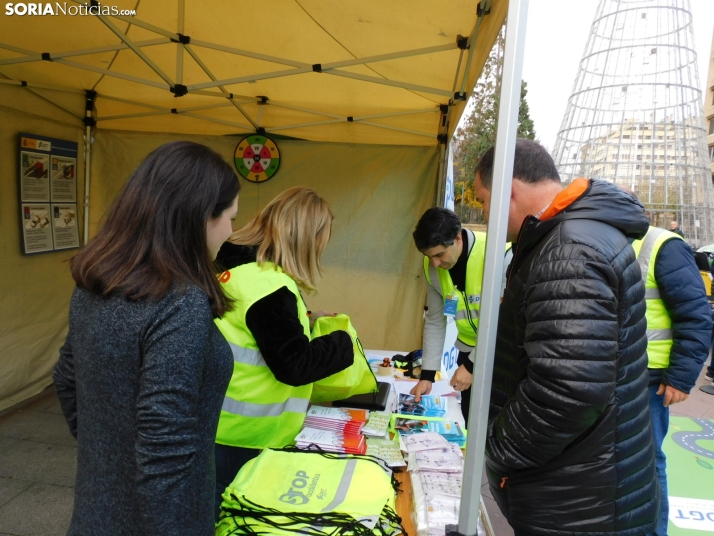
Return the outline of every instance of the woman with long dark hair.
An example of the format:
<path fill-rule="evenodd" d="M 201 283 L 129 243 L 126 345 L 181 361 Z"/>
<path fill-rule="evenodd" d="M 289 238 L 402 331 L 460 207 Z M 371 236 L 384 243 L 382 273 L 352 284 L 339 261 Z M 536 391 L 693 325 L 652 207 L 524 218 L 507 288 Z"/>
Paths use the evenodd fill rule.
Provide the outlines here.
<path fill-rule="evenodd" d="M 140 164 L 114 202 L 99 233 L 71 261 L 71 272 L 77 284 L 70 304 L 69 332 L 54 373 L 55 388 L 71 431 L 78 441 L 77 473 L 74 510 L 68 535 L 134 535 L 157 534 L 205 535 L 214 534 L 213 500 L 215 485 L 213 449 L 220 409 L 233 369 L 232 352 L 212 320 L 232 308 L 215 276 L 213 262 L 219 249 L 231 233 L 231 220 L 237 212 L 239 182 L 230 165 L 208 147 L 190 142 L 172 142 L 157 148 Z"/>

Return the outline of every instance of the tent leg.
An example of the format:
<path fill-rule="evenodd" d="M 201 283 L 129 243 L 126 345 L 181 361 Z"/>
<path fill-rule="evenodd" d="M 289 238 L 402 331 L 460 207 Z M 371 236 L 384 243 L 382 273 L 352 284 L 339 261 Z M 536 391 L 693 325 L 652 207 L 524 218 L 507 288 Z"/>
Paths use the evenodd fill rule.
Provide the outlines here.
<path fill-rule="evenodd" d="M 85 177 L 84 190 L 84 220 L 83 243 L 86 246 L 89 240 L 90 193 L 91 173 L 91 163 L 92 153 L 91 146 L 93 142 L 93 128 L 95 120 L 92 114 L 94 109 L 94 105 L 97 95 L 95 91 L 86 90 L 85 116 L 84 121 L 85 125 L 84 144 L 84 173 Z"/>
<path fill-rule="evenodd" d="M 447 534 L 470 536 L 477 535 L 481 485 L 488 423 L 488 415 L 495 351 L 505 247 L 506 240 L 520 96 L 528 4 L 528 0 L 510 0 L 507 14 L 506 39 L 494 163 L 493 181 L 486 248 L 480 322 L 474 361 L 474 370 L 470 417 L 468 425 L 469 437 L 464 464 L 462 493 L 458 528 L 451 526 L 447 528 Z"/>
<path fill-rule="evenodd" d="M 448 156 L 446 150 L 447 145 L 444 143 L 440 143 L 439 148 L 439 154 L 437 188 L 435 206 L 440 207 L 445 207 L 445 182 L 447 172 L 446 165 L 446 160 Z"/>

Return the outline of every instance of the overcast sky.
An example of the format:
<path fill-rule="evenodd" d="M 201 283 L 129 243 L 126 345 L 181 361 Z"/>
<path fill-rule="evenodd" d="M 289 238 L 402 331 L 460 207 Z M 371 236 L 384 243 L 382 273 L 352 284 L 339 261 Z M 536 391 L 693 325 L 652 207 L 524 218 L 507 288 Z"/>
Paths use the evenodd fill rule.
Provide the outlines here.
<path fill-rule="evenodd" d="M 553 148 L 574 82 L 599 0 L 530 0 L 529 5 L 523 78 L 528 84 L 527 100 L 530 108 L 530 116 L 534 121 L 537 137 L 549 150 Z M 694 34 L 698 57 L 700 88 L 705 88 L 714 27 L 714 0 L 689 0 L 693 17 Z"/>

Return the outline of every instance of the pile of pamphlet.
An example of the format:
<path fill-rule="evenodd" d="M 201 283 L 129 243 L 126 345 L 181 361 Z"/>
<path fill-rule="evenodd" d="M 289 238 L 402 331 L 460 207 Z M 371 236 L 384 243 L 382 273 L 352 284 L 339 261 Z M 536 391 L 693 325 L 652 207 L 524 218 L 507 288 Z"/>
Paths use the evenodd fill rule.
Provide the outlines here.
<path fill-rule="evenodd" d="M 455 421 L 433 420 L 422 420 L 415 416 L 412 418 L 397 418 L 395 424 L 395 429 L 401 436 L 430 432 L 438 433 L 448 441 L 457 445 L 461 448 L 466 444 L 466 436 L 460 424 Z"/>
<path fill-rule="evenodd" d="M 302 431 L 295 438 L 296 445 L 301 448 L 317 447 L 322 450 L 334 452 L 358 454 L 364 454 L 366 450 L 366 443 L 362 430 L 368 418 L 368 410 L 363 410 L 316 406 L 312 406 L 308 410 Z"/>
<path fill-rule="evenodd" d="M 447 398 L 439 395 L 422 395 L 420 401 L 416 403 L 414 395 L 408 394 L 399 394 L 399 403 L 397 413 L 407 415 L 413 415 L 427 417 L 444 417 L 447 412 Z"/>
<path fill-rule="evenodd" d="M 414 520 L 418 536 L 444 535 L 446 525 L 458 523 L 463 470 L 463 455 L 457 443 L 449 442 L 437 432 L 424 432 L 422 433 L 401 436 L 408 453 L 408 465 L 411 475 L 414 503 L 413 508 Z"/>

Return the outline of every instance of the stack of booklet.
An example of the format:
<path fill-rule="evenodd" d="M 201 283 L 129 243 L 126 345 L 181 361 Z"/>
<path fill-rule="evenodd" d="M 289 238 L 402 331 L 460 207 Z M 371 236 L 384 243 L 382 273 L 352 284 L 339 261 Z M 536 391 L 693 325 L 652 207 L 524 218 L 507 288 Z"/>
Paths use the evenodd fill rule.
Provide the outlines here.
<path fill-rule="evenodd" d="M 366 450 L 365 437 L 361 432 L 368 418 L 368 411 L 329 407 L 313 406 L 308 410 L 303 429 L 295 439 L 296 445 L 301 448 L 307 448 L 314 446 L 326 451 L 357 454 L 364 454 Z"/>
<path fill-rule="evenodd" d="M 332 407 L 312 406 L 308 409 L 304 424 L 305 427 L 336 431 L 348 434 L 360 434 L 369 417 L 369 411 L 360 409 L 351 409 Z"/>
<path fill-rule="evenodd" d="M 446 415 L 447 409 L 447 398 L 439 395 L 422 395 L 420 402 L 416 403 L 414 395 L 406 394 L 399 394 L 399 404 L 397 413 L 401 414 L 422 416 L 427 417 L 442 417 Z"/>
<path fill-rule="evenodd" d="M 460 447 L 464 447 L 466 440 L 466 436 L 461 426 L 457 422 L 453 421 L 421 420 L 417 418 L 397 418 L 395 424 L 395 429 L 401 436 L 429 432 L 436 432 L 450 442 L 454 443 Z"/>

